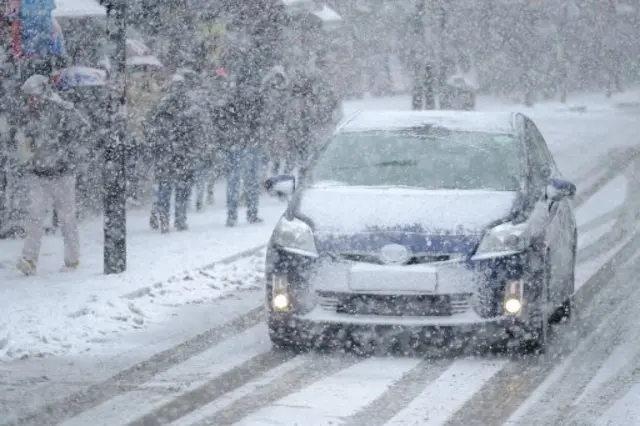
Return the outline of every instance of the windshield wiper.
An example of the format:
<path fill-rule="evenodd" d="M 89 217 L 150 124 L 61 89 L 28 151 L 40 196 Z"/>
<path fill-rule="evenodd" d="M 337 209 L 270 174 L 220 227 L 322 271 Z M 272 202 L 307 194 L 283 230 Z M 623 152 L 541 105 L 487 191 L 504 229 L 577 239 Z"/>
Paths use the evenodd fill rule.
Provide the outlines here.
<path fill-rule="evenodd" d="M 414 160 L 393 160 L 391 161 L 387 161 L 374 164 L 375 167 L 398 166 L 415 166 L 419 163 L 418 162 Z"/>

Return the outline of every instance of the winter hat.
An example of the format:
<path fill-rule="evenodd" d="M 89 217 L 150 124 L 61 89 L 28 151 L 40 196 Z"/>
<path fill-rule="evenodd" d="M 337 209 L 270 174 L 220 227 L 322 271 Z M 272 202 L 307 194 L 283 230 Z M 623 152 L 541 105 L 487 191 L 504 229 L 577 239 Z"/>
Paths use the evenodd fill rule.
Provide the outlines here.
<path fill-rule="evenodd" d="M 35 74 L 27 79 L 23 84 L 21 88 L 24 94 L 29 95 L 42 96 L 51 93 L 52 89 L 49 83 L 49 79 L 43 75 Z"/>

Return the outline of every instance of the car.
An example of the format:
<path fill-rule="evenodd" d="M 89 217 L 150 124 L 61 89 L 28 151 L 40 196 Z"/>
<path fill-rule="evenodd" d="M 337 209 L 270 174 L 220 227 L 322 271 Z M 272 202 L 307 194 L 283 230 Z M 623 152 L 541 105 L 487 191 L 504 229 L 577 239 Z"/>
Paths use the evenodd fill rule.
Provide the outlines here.
<path fill-rule="evenodd" d="M 298 177 L 286 175 L 273 176 L 264 183 L 269 192 L 290 197 L 286 211 L 277 223 L 267 246 L 265 299 L 270 337 L 275 347 L 312 347 L 346 336 L 403 339 L 413 345 L 428 343 L 450 344 L 453 339 L 505 344 L 509 347 L 542 353 L 548 342 L 549 324 L 571 316 L 577 241 L 576 222 L 571 203 L 577 187 L 563 177 L 540 131 L 529 117 L 520 113 L 461 111 L 362 111 L 343 121 Z"/>

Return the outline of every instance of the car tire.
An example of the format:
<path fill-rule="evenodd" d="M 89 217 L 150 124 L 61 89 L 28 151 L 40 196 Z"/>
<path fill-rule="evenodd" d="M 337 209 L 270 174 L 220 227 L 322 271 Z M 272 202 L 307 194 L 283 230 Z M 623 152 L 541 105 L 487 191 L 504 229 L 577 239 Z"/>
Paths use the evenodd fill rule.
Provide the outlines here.
<path fill-rule="evenodd" d="M 291 349 L 297 346 L 296 338 L 295 340 L 295 332 L 288 327 L 279 322 L 273 321 L 268 321 L 268 331 L 270 340 L 273 346 L 277 349 Z"/>
<path fill-rule="evenodd" d="M 575 270 L 577 258 L 577 230 L 574 234 L 572 254 L 571 270 L 569 276 L 569 281 L 567 285 L 570 289 L 570 296 L 559 306 L 550 319 L 550 323 L 555 324 L 559 323 L 563 320 L 569 320 L 573 314 L 574 308 L 575 278 Z"/>
<path fill-rule="evenodd" d="M 268 330 L 269 328 L 269 338 L 275 350 L 303 352 L 308 351 L 312 346 L 310 341 L 303 337 L 297 329 L 289 327 L 276 323 L 269 323 Z"/>

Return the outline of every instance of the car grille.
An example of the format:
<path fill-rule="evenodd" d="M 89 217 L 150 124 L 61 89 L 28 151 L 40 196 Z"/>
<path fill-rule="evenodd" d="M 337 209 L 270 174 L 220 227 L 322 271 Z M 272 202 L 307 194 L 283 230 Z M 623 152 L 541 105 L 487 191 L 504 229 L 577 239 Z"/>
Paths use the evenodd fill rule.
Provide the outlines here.
<path fill-rule="evenodd" d="M 463 258 L 463 255 L 459 253 L 428 253 L 426 254 L 417 254 L 411 257 L 405 264 L 410 265 L 459 260 Z M 341 253 L 338 257 L 342 260 L 353 262 L 369 263 L 382 265 L 383 263 L 377 255 L 370 254 L 348 253 Z"/>
<path fill-rule="evenodd" d="M 327 311 L 343 314 L 352 315 L 408 316 L 449 316 L 464 313 L 471 309 L 471 295 L 467 294 L 445 295 L 379 295 L 334 293 L 318 292 L 319 307 Z"/>

